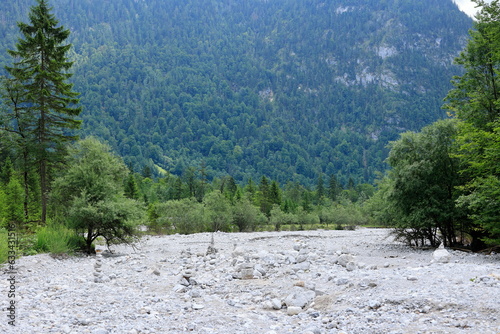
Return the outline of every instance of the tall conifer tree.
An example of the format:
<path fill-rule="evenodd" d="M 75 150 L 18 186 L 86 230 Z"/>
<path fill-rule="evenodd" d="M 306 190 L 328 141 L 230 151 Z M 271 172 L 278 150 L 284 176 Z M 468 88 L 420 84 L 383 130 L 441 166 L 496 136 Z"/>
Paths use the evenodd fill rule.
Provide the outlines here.
<path fill-rule="evenodd" d="M 64 143 L 77 138 L 69 132 L 79 128 L 81 121 L 74 119 L 81 113 L 81 107 L 77 106 L 79 94 L 73 91 L 73 84 L 66 82 L 73 75 L 68 72 L 73 63 L 68 60 L 67 54 L 72 44 L 64 44 L 71 32 L 62 26 L 58 26 L 59 23 L 53 14 L 46 0 L 37 0 L 36 5 L 31 7 L 29 15 L 29 23 L 18 22 L 18 26 L 22 35 L 14 49 L 7 52 L 14 58 L 13 67 L 6 66 L 6 70 L 18 83 L 18 93 L 21 98 L 22 108 L 27 111 L 29 118 L 26 125 L 31 140 L 35 149 L 35 160 L 38 166 L 40 180 L 41 202 L 41 217 L 42 223 L 46 221 L 47 198 L 50 179 L 50 168 L 57 162 L 61 160 L 61 154 L 64 150 Z"/>

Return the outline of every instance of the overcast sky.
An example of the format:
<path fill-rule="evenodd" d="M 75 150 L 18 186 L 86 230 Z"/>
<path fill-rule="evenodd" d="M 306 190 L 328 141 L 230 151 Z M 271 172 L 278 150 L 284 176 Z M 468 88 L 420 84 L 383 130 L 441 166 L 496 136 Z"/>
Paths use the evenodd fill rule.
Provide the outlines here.
<path fill-rule="evenodd" d="M 475 3 L 469 0 L 454 0 L 462 11 L 466 13 L 470 16 L 473 17 L 477 10 L 478 9 L 474 8 L 476 5 Z M 491 2 L 491 0 L 490 0 L 486 2 Z"/>

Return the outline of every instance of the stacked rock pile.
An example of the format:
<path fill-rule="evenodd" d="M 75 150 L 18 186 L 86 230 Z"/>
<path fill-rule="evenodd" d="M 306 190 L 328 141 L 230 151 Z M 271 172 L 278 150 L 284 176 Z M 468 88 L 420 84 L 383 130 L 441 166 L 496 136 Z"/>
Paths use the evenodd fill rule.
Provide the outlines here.
<path fill-rule="evenodd" d="M 104 282 L 102 270 L 102 250 L 100 247 L 96 247 L 96 258 L 94 266 L 94 282 L 96 283 L 100 283 Z"/>

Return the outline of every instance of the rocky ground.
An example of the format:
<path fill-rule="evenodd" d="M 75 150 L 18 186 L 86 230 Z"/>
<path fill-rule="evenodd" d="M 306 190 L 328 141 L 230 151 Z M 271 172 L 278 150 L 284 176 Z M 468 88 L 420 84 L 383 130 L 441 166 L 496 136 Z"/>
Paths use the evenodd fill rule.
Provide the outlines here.
<path fill-rule="evenodd" d="M 451 258 L 447 264 L 433 260 L 433 250 L 416 250 L 393 242 L 385 229 L 359 229 L 355 231 L 311 231 L 228 234 L 224 233 L 146 237 L 134 248 L 126 246 L 114 247 L 115 254 L 104 252 L 102 256 L 55 259 L 45 254 L 20 258 L 16 266 L 16 327 L 9 326 L 7 316 L 9 276 L 4 266 L 0 285 L 2 313 L 0 332 L 5 333 L 233 333 L 445 333 L 500 333 L 500 258 L 499 254 L 483 255 L 450 251 Z"/>

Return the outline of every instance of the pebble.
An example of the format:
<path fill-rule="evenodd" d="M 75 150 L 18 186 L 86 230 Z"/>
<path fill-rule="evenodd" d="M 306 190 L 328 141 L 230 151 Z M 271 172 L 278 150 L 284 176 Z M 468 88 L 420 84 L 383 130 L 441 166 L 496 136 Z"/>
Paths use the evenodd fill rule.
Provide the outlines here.
<path fill-rule="evenodd" d="M 287 307 L 287 315 L 291 316 L 300 314 L 302 312 L 302 308 L 297 306 L 291 306 Z"/>

